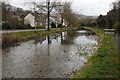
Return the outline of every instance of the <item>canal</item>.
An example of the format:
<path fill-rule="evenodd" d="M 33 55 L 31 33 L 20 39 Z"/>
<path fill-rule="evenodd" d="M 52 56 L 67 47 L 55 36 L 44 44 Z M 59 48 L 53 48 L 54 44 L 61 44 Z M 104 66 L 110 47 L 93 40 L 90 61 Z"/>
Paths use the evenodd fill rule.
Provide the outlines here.
<path fill-rule="evenodd" d="M 97 49 L 98 43 L 99 45 L 98 37 L 96 34 L 90 31 L 84 30 L 76 30 L 72 31 L 67 31 L 59 33 L 56 33 L 41 37 L 37 38 L 24 42 L 23 42 L 16 46 L 13 46 L 3 50 L 2 53 L 2 76 L 4 78 L 67 78 L 74 74 L 74 73 L 82 68 L 88 60 L 88 58 L 90 58 Z"/>

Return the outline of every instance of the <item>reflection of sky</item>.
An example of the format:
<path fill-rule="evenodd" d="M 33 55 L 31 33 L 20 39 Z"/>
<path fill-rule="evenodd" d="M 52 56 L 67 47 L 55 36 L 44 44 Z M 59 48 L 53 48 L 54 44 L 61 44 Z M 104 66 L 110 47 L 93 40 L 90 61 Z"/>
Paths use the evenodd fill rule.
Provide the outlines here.
<path fill-rule="evenodd" d="M 90 44 L 96 44 L 98 42 L 95 40 L 89 39 L 85 36 L 80 36 L 76 38 L 74 42 L 77 44 L 87 44 L 85 45 Z"/>
<path fill-rule="evenodd" d="M 88 31 L 82 30 L 76 32 L 85 33 Z"/>

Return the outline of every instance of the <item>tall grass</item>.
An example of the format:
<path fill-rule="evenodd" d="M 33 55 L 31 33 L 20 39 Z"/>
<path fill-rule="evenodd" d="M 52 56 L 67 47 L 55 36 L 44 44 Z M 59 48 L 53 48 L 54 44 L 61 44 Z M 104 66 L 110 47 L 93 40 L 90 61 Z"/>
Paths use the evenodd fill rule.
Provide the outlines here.
<path fill-rule="evenodd" d="M 90 58 L 87 64 L 83 68 L 74 78 L 118 78 L 119 73 L 118 69 L 120 69 L 120 64 L 118 62 L 118 58 L 120 58 L 120 56 L 118 56 L 118 55 L 115 42 L 114 41 L 114 37 L 111 35 L 104 35 L 104 31 L 99 29 L 90 29 L 96 31 L 99 35 L 103 37 L 103 39 L 101 39 L 101 43 L 100 47 L 96 53 Z"/>

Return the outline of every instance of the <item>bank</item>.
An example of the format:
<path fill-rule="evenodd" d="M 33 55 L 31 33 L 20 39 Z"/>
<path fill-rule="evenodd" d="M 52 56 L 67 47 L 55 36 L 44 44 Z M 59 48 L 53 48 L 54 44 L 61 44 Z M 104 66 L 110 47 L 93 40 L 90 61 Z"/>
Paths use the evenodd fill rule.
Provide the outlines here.
<path fill-rule="evenodd" d="M 118 78 L 119 73 L 120 69 L 120 62 L 118 61 L 120 58 L 120 56 L 118 54 L 114 38 L 112 35 L 106 35 L 104 34 L 104 30 L 102 29 L 90 28 L 86 28 L 89 29 L 97 33 L 97 34 L 100 38 L 100 46 L 99 44 L 97 52 L 88 60 L 88 61 L 85 65 L 77 74 L 74 78 Z"/>
<path fill-rule="evenodd" d="M 31 39 L 38 38 L 38 37 L 48 35 L 54 33 L 66 31 L 76 29 L 74 28 L 65 28 L 61 29 L 57 29 L 48 31 L 45 30 L 43 31 L 32 31 L 22 32 L 10 33 L 2 34 L 2 47 L 5 48 L 9 47 L 10 46 L 18 45 L 18 42 L 26 41 Z"/>

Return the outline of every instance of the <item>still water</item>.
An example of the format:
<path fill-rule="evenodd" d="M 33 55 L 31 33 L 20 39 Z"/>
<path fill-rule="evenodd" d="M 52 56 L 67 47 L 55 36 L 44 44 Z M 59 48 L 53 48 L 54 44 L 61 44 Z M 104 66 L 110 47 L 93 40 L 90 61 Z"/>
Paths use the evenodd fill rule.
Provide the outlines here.
<path fill-rule="evenodd" d="M 87 61 L 89 57 L 93 55 L 93 54 L 97 49 L 98 43 L 99 43 L 97 35 L 89 31 L 82 30 L 79 30 L 75 31 L 63 32 L 59 33 L 51 34 L 47 36 L 40 37 L 29 41 L 20 43 L 20 45 L 12 47 L 6 48 L 8 49 L 3 50 L 3 55 L 2 59 L 3 63 L 3 78 L 12 78 L 10 77 L 17 78 L 66 78 L 72 75 L 77 71 L 81 69 Z"/>

